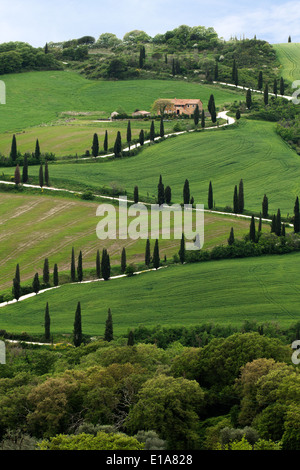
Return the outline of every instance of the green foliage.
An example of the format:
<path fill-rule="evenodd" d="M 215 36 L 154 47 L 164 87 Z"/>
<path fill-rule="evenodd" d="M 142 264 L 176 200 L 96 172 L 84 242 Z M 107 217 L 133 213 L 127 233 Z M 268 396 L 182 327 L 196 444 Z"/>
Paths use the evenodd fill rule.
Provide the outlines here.
<path fill-rule="evenodd" d="M 112 433 L 98 432 L 96 436 L 90 435 L 84 433 L 77 435 L 58 435 L 48 440 L 43 440 L 38 446 L 40 450 L 54 450 L 58 451 L 65 450 L 109 450 L 134 450 L 136 451 L 144 449 L 144 444 L 138 442 L 137 439 L 127 436 L 123 433 Z"/>

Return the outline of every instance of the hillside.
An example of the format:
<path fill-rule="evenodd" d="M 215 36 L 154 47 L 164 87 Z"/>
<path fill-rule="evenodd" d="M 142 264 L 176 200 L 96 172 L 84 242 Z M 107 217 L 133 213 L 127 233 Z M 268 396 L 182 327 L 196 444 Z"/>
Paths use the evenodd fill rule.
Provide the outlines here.
<path fill-rule="evenodd" d="M 284 79 L 285 79 L 291 83 L 299 79 L 300 73 L 300 65 L 299 67 L 300 59 L 300 43 L 286 43 L 284 44 L 277 44 L 273 45 L 277 56 L 280 63 L 280 72 Z"/>

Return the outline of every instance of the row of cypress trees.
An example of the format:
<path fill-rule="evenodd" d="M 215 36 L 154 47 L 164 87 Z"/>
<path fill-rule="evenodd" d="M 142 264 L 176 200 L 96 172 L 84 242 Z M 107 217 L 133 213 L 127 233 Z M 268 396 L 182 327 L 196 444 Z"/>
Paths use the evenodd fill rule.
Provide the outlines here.
<path fill-rule="evenodd" d="M 22 169 L 22 178 L 21 175 L 19 164 L 16 165 L 14 176 L 14 181 L 17 187 L 21 182 L 24 184 L 28 182 L 29 175 L 28 172 L 28 160 L 26 155 L 24 158 L 24 163 Z M 50 181 L 48 163 L 49 162 L 45 161 L 45 170 L 42 163 L 40 164 L 39 173 L 39 184 L 41 188 L 45 186 L 49 186 L 50 185 Z"/>

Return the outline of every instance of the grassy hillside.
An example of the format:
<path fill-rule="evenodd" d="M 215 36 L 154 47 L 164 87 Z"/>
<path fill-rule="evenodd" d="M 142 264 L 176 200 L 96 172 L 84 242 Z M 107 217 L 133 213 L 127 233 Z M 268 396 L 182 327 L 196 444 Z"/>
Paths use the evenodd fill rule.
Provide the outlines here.
<path fill-rule="evenodd" d="M 213 130 L 202 133 L 194 133 L 177 137 L 147 148 L 137 156 L 121 160 L 107 161 L 102 160 L 92 163 L 50 165 L 51 184 L 59 187 L 80 188 L 89 187 L 96 190 L 104 186 L 108 187 L 114 185 L 132 194 L 134 186 L 138 185 L 141 199 L 147 195 L 156 196 L 158 180 L 161 173 L 165 185 L 172 186 L 172 202 L 182 202 L 182 192 L 185 179 L 189 179 L 191 194 L 197 203 L 207 204 L 207 196 L 209 181 L 213 184 L 215 205 L 219 208 L 233 205 L 234 186 L 239 183 L 240 179 L 244 180 L 245 210 L 260 212 L 264 194 L 268 195 L 270 212 L 274 213 L 279 207 L 283 216 L 292 213 L 296 196 L 300 194 L 300 163 L 299 156 L 285 144 L 275 132 L 274 124 L 261 121 L 242 121 L 237 128 L 217 131 Z M 38 167 L 32 167 L 28 173 L 32 176 L 38 177 Z"/>
<path fill-rule="evenodd" d="M 299 80 L 300 74 L 300 43 L 285 43 L 283 44 L 277 44 L 273 45 L 277 55 L 278 59 L 281 64 L 281 68 L 280 69 L 282 77 L 290 82 L 297 80 Z"/>
<path fill-rule="evenodd" d="M 43 323 L 46 302 L 49 302 L 52 334 L 72 333 L 77 302 L 81 301 L 83 333 L 91 335 L 103 335 L 108 307 L 112 310 L 115 334 L 127 333 L 128 329 L 143 325 L 149 327 L 157 325 L 168 326 L 184 325 L 188 326 L 212 322 L 239 326 L 246 320 L 254 320 L 260 323 L 269 322 L 276 322 L 285 327 L 299 320 L 299 300 L 300 286 L 298 272 L 300 253 L 295 253 L 290 255 L 217 261 L 164 268 L 156 272 L 146 273 L 129 278 L 95 282 L 90 284 L 66 285 L 15 304 L 9 305 L 1 308 L 1 328 L 11 332 L 43 333 Z"/>

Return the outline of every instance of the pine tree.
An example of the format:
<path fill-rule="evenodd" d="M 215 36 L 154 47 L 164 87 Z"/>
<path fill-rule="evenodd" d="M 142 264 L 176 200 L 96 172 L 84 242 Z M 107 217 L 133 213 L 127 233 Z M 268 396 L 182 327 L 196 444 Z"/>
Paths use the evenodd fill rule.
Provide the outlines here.
<path fill-rule="evenodd" d="M 249 88 L 246 93 L 246 105 L 248 109 L 251 109 L 252 103 L 252 96 L 251 91 Z"/>
<path fill-rule="evenodd" d="M 146 242 L 145 255 L 145 265 L 149 267 L 151 259 L 150 248 L 150 242 L 149 237 Z"/>
<path fill-rule="evenodd" d="M 110 276 L 110 270 L 111 272 L 110 263 L 110 258 L 108 253 L 106 249 L 104 248 L 102 252 L 101 268 L 102 276 L 104 280 L 109 280 Z"/>
<path fill-rule="evenodd" d="M 190 202 L 190 193 L 189 182 L 186 178 L 184 185 L 183 192 L 183 201 L 184 205 L 188 205 Z"/>
<path fill-rule="evenodd" d="M 294 207 L 294 231 L 295 233 L 299 233 L 300 231 L 300 218 L 299 205 L 299 201 L 298 196 L 297 196 Z"/>
<path fill-rule="evenodd" d="M 276 97 L 277 97 L 278 91 L 277 79 L 275 77 L 273 85 L 273 92 Z"/>
<path fill-rule="evenodd" d="M 58 286 L 59 284 L 58 268 L 57 264 L 54 265 L 53 276 L 53 282 L 54 286 Z"/>
<path fill-rule="evenodd" d="M 150 128 L 150 141 L 154 141 L 155 139 L 155 130 L 154 121 L 152 120 Z"/>
<path fill-rule="evenodd" d="M 96 273 L 97 279 L 100 279 L 101 275 L 101 267 L 100 252 L 101 251 L 97 250 L 96 259 Z"/>
<path fill-rule="evenodd" d="M 161 117 L 160 122 L 160 136 L 161 138 L 164 137 L 165 133 L 164 130 L 164 126 L 163 117 Z"/>
<path fill-rule="evenodd" d="M 40 289 L 40 285 L 39 276 L 37 272 L 34 277 L 32 286 L 33 288 L 33 290 L 37 295 Z"/>
<path fill-rule="evenodd" d="M 284 95 L 285 87 L 283 77 L 281 77 L 280 80 L 280 94 L 283 95 Z"/>
<path fill-rule="evenodd" d="M 49 51 L 47 42 L 44 47 L 44 52 L 46 55 Z"/>
<path fill-rule="evenodd" d="M 268 83 L 266 83 L 264 91 L 264 102 L 266 106 L 268 105 L 269 101 Z"/>
<path fill-rule="evenodd" d="M 122 145 L 121 134 L 119 130 L 117 133 L 117 134 L 114 147 L 114 153 L 116 157 L 120 157 L 122 152 Z"/>
<path fill-rule="evenodd" d="M 232 245 L 234 242 L 234 230 L 232 226 L 228 240 L 228 245 Z"/>
<path fill-rule="evenodd" d="M 171 190 L 170 186 L 166 186 L 165 190 L 165 194 L 164 199 L 165 199 L 165 203 L 169 205 L 170 203 L 171 205 L 171 200 L 172 196 L 171 194 Z"/>
<path fill-rule="evenodd" d="M 276 217 L 275 232 L 277 236 L 281 236 L 281 214 L 280 209 L 278 209 Z"/>
<path fill-rule="evenodd" d="M 193 117 L 195 126 L 198 126 L 199 121 L 200 117 L 200 112 L 198 104 L 197 103 L 196 107 Z"/>
<path fill-rule="evenodd" d="M 50 281 L 49 266 L 49 262 L 47 257 L 44 261 L 43 272 L 43 283 L 46 285 L 48 285 Z"/>
<path fill-rule="evenodd" d="M 82 256 L 82 252 L 81 250 L 78 257 L 77 272 L 77 277 L 79 282 L 82 282 L 83 278 L 83 265 Z"/>
<path fill-rule="evenodd" d="M 106 322 L 105 329 L 104 340 L 108 342 L 112 341 L 113 339 L 113 323 L 111 310 L 109 307 L 108 312 L 108 314 Z"/>
<path fill-rule="evenodd" d="M 291 43 L 291 36 L 288 37 L 288 42 Z"/>
<path fill-rule="evenodd" d="M 104 144 L 104 152 L 107 152 L 108 150 L 108 134 L 107 129 L 105 133 Z"/>
<path fill-rule="evenodd" d="M 179 258 L 181 263 L 183 264 L 185 261 L 186 254 L 185 249 L 185 241 L 184 234 L 182 234 L 181 243 L 180 241 Z"/>
<path fill-rule="evenodd" d="M 208 197 L 208 209 L 211 210 L 213 209 L 213 192 L 211 180 L 209 184 Z"/>
<path fill-rule="evenodd" d="M 43 167 L 43 166 L 41 163 L 39 170 L 39 184 L 42 189 L 44 185 Z"/>
<path fill-rule="evenodd" d="M 165 200 L 165 196 L 164 185 L 162 181 L 162 177 L 160 174 L 160 177 L 158 185 L 158 204 L 160 205 L 164 204 Z"/>
<path fill-rule="evenodd" d="M 145 139 L 144 135 L 144 131 L 143 128 L 140 132 L 139 137 L 139 142 L 142 147 L 144 144 Z"/>
<path fill-rule="evenodd" d="M 250 229 L 249 235 L 250 241 L 251 241 L 255 242 L 256 240 L 255 222 L 255 220 L 253 214 L 251 218 Z"/>
<path fill-rule="evenodd" d="M 76 274 L 75 259 L 75 254 L 74 249 L 72 246 L 71 263 L 71 271 L 70 269 L 71 275 L 71 281 L 74 282 L 75 282 L 76 278 Z"/>
<path fill-rule="evenodd" d="M 13 281 L 13 289 L 12 291 L 14 299 L 16 299 L 18 301 L 21 295 L 21 288 L 19 280 L 16 278 L 14 278 Z"/>
<path fill-rule="evenodd" d="M 258 90 L 262 90 L 263 86 L 263 75 L 262 71 L 259 72 L 258 81 Z"/>
<path fill-rule="evenodd" d="M 50 341 L 50 323 L 51 325 L 49 310 L 49 306 L 48 302 L 47 302 L 45 310 L 44 326 L 45 330 L 45 339 L 46 341 Z"/>
<path fill-rule="evenodd" d="M 127 264 L 126 263 L 126 251 L 125 247 L 123 247 L 121 257 L 121 270 L 122 274 L 124 274 L 126 269 Z"/>
<path fill-rule="evenodd" d="M 14 175 L 14 181 L 16 186 L 18 186 L 21 182 L 21 176 L 20 171 L 19 164 L 17 164 Z"/>
<path fill-rule="evenodd" d="M 238 210 L 240 214 L 242 214 L 244 210 L 244 193 L 243 180 L 241 179 L 239 184 L 238 201 Z"/>
<path fill-rule="evenodd" d="M 45 183 L 48 187 L 50 182 L 49 179 L 49 174 L 48 163 L 46 159 L 45 164 Z"/>
<path fill-rule="evenodd" d="M 132 138 L 131 125 L 130 119 L 128 122 L 127 129 L 127 141 L 129 150 L 130 150 L 130 146 Z"/>
<path fill-rule="evenodd" d="M 159 248 L 158 239 L 156 239 L 153 254 L 153 267 L 156 269 L 158 269 L 160 265 Z"/>
<path fill-rule="evenodd" d="M 266 195 L 266 193 L 263 198 L 262 205 L 262 214 L 263 218 L 268 218 L 268 199 Z"/>
<path fill-rule="evenodd" d="M 11 146 L 10 157 L 13 162 L 15 162 L 17 158 L 17 146 L 16 137 L 17 136 L 13 135 L 12 142 Z"/>
<path fill-rule="evenodd" d="M 233 211 L 236 215 L 238 212 L 238 193 L 237 186 L 236 184 L 234 189 L 233 204 Z"/>
<path fill-rule="evenodd" d="M 131 330 L 128 335 L 128 339 L 127 344 L 129 346 L 133 346 L 134 344 L 134 335 L 132 330 Z"/>
<path fill-rule="evenodd" d="M 39 141 L 37 138 L 36 142 L 34 155 L 35 159 L 38 159 L 36 160 L 40 161 L 41 153 L 40 148 Z"/>
<path fill-rule="evenodd" d="M 139 201 L 139 195 L 138 186 L 135 186 L 134 189 L 134 202 L 136 205 Z"/>
<path fill-rule="evenodd" d="M 82 329 L 81 310 L 81 306 L 80 302 L 78 302 L 77 307 L 75 314 L 74 326 L 73 335 L 73 342 L 75 347 L 79 347 L 81 345 L 82 341 Z"/>
<path fill-rule="evenodd" d="M 26 154 L 24 157 L 23 169 L 22 174 L 22 181 L 23 183 L 27 183 L 28 181 L 28 159 Z"/>

